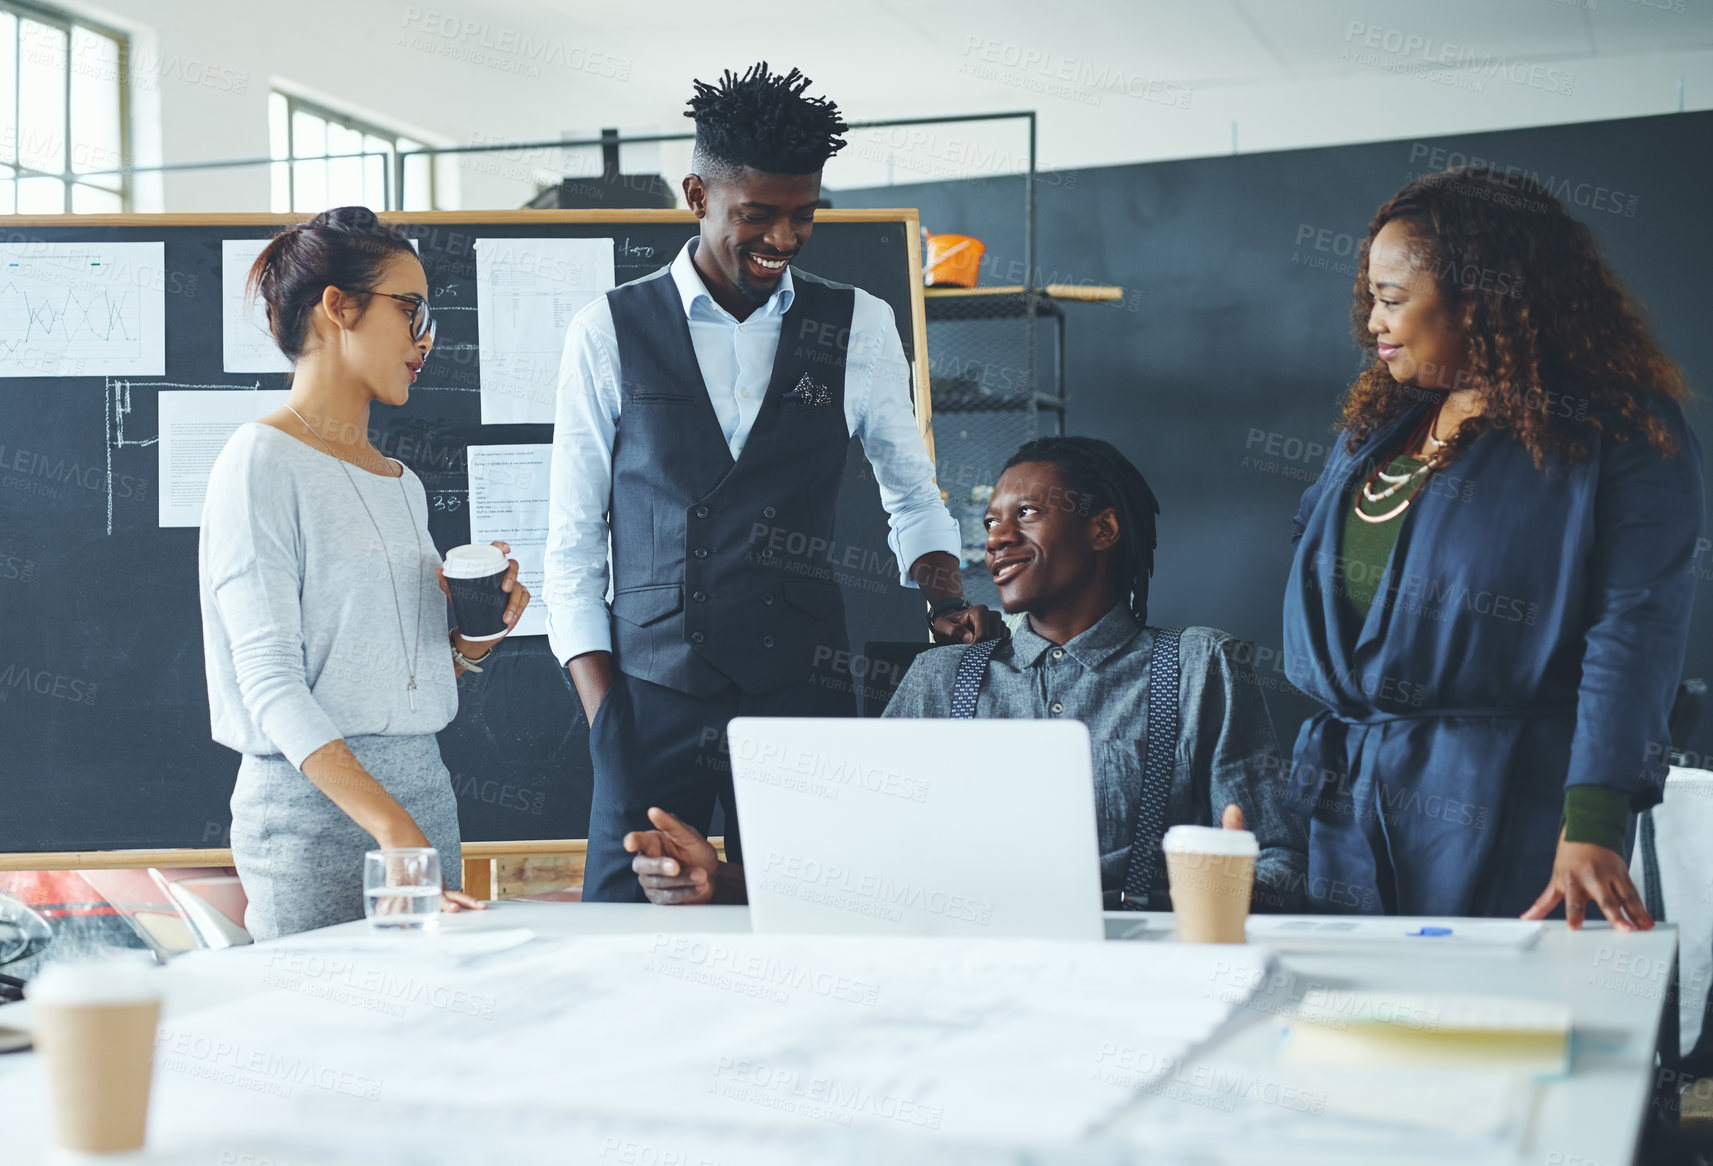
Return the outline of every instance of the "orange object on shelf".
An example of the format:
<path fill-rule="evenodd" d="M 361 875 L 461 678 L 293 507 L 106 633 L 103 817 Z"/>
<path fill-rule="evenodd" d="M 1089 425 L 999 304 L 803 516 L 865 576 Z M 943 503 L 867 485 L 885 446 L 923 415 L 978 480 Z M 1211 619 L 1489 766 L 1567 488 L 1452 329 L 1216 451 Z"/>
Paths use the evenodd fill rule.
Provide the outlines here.
<path fill-rule="evenodd" d="M 975 288 L 978 279 L 980 264 L 985 252 L 985 246 L 978 238 L 957 234 L 933 234 L 923 228 L 927 249 L 927 258 L 923 269 L 925 286 Z"/>

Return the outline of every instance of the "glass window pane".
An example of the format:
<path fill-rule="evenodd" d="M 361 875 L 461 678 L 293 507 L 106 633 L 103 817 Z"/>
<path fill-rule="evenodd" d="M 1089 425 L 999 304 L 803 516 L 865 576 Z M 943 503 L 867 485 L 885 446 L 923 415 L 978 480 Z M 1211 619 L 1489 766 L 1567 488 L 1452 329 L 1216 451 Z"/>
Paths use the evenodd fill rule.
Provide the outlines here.
<path fill-rule="evenodd" d="M 270 93 L 269 104 L 270 156 L 277 159 L 289 157 L 289 126 L 287 101 L 283 93 Z"/>
<path fill-rule="evenodd" d="M 283 213 L 291 211 L 290 184 L 290 163 L 275 163 L 270 166 L 271 173 L 270 178 L 271 189 L 270 208 L 274 213 Z"/>
<path fill-rule="evenodd" d="M 453 210 L 461 209 L 461 192 L 459 182 L 459 156 L 439 156 L 434 159 L 432 173 L 432 205 L 424 209 Z"/>
<path fill-rule="evenodd" d="M 26 19 L 21 23 L 19 81 L 20 104 L 19 119 L 19 163 L 24 166 L 53 174 L 65 172 L 67 160 L 66 60 L 67 38 L 64 30 Z"/>
<path fill-rule="evenodd" d="M 293 210 L 297 212 L 316 212 L 328 208 L 326 162 L 296 162 L 294 169 Z M 293 156 L 322 155 L 326 153 L 326 124 L 323 119 L 300 110 L 294 110 L 291 115 Z"/>
<path fill-rule="evenodd" d="M 405 198 L 412 201 L 413 205 L 408 207 L 401 205 L 401 209 L 430 209 L 424 203 L 430 189 L 424 179 L 426 159 L 405 154 L 405 173 L 403 181 Z M 396 147 L 401 153 L 422 148 L 422 143 L 407 137 L 400 136 L 395 141 Z M 411 189 L 420 184 L 421 190 Z"/>
<path fill-rule="evenodd" d="M 433 210 L 432 158 L 424 155 L 406 155 L 405 162 L 404 193 L 406 210 Z"/>
<path fill-rule="evenodd" d="M 10 13 L 0 12 L 0 128 L 0 161 L 10 162 L 15 160 L 18 139 L 16 110 L 17 18 Z"/>
<path fill-rule="evenodd" d="M 301 160 L 294 163 L 293 212 L 318 212 L 333 205 L 328 201 L 327 182 L 327 163 L 313 160 Z"/>
<path fill-rule="evenodd" d="M 327 123 L 319 117 L 296 109 L 292 114 L 293 154 L 297 157 L 308 157 L 326 155 L 326 143 Z"/>
<path fill-rule="evenodd" d="M 0 214 L 9 214 L 16 213 L 15 201 L 16 197 L 15 184 L 12 180 L 13 170 L 10 166 L 0 165 Z"/>
<path fill-rule="evenodd" d="M 354 205 L 363 201 L 363 179 L 361 159 L 354 157 L 336 157 L 342 155 L 356 155 L 362 150 L 362 135 L 358 131 L 329 122 L 327 126 L 327 153 L 335 157 L 328 165 L 328 206 Z"/>
<path fill-rule="evenodd" d="M 344 125 L 331 122 L 326 122 L 326 151 L 330 156 L 359 154 L 363 148 L 363 136 L 361 132 Z"/>
<path fill-rule="evenodd" d="M 121 195 L 117 192 L 80 183 L 72 184 L 72 204 L 71 208 L 74 213 L 90 213 L 101 214 L 118 213 L 123 210 L 123 201 Z"/>
<path fill-rule="evenodd" d="M 61 179 L 36 177 L 20 179 L 17 184 L 17 214 L 54 214 L 65 213 L 65 184 Z"/>
<path fill-rule="evenodd" d="M 377 211 L 388 209 L 387 186 L 389 179 L 390 159 L 386 157 L 369 156 L 362 159 L 363 173 L 363 204 Z"/>
<path fill-rule="evenodd" d="M 388 184 L 391 179 L 392 152 L 393 144 L 390 140 L 371 133 L 365 133 L 363 150 L 368 154 L 377 155 L 363 158 L 364 182 L 364 205 L 376 210 L 389 209 Z"/>
<path fill-rule="evenodd" d="M 102 172 L 90 179 L 93 184 L 117 191 L 123 187 L 123 175 L 112 171 L 126 164 L 122 154 L 119 54 L 117 41 L 84 28 L 73 27 L 70 45 L 71 79 L 70 127 L 71 131 L 71 168 L 74 173 Z"/>

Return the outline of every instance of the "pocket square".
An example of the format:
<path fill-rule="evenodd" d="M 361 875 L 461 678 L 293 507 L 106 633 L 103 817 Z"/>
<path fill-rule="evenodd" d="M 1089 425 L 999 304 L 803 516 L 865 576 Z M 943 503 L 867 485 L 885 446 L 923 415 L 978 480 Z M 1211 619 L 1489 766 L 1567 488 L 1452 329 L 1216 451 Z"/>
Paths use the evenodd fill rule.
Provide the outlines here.
<path fill-rule="evenodd" d="M 796 386 L 784 395 L 784 399 L 794 400 L 804 405 L 820 407 L 831 405 L 833 397 L 830 389 L 813 381 L 809 373 L 804 373 Z"/>

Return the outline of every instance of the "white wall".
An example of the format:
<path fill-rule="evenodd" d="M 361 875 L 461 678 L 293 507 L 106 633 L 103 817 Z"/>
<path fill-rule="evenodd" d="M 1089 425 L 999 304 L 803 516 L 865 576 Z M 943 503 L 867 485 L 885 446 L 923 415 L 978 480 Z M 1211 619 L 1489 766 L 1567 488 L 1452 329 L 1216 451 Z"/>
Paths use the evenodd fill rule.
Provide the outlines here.
<path fill-rule="evenodd" d="M 894 4 L 805 0 L 756 22 L 723 8 L 674 0 L 617 6 L 574 0 L 456 0 L 456 6 L 371 0 L 302 0 L 278 7 L 219 0 L 111 0 L 102 9 L 61 1 L 134 32 L 134 135 L 139 163 L 266 156 L 268 91 L 277 82 L 441 144 L 559 137 L 568 127 L 681 130 L 690 81 L 765 55 L 776 65 L 798 64 L 855 119 L 1037 108 L 1042 167 L 1071 168 L 1231 152 L 1275 149 L 1583 121 L 1713 107 L 1713 5 L 1691 0 L 1172 0 L 958 0 L 908 9 Z M 832 188 L 1020 170 L 1026 149 L 1020 125 L 965 125 L 858 133 L 827 175 Z M 169 175 L 154 189 L 140 181 L 138 210 L 207 211 L 268 210 L 268 171 L 259 167 Z M 464 161 L 458 191 L 463 207 L 516 207 L 536 190 L 531 171 L 562 165 L 556 150 Z M 669 146 L 627 168 L 658 165 L 674 179 L 686 168 L 687 150 Z"/>

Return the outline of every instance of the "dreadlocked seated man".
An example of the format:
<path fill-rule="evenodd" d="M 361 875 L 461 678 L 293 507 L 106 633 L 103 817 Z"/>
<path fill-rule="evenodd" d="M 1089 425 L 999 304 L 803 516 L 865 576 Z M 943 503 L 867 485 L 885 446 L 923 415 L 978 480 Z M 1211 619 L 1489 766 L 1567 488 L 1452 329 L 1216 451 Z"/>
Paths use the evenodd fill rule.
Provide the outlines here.
<path fill-rule="evenodd" d="M 1055 437 L 1028 442 L 1010 459 L 993 492 L 985 515 L 987 563 L 1007 613 L 1026 612 L 1025 619 L 988 662 L 974 710 L 979 717 L 1077 718 L 1088 726 L 1093 743 L 1102 888 L 1108 907 L 1118 906 L 1130 863 L 1131 837 L 1144 789 L 1149 687 L 1157 645 L 1171 640 L 1145 624 L 1158 505 L 1141 472 L 1109 443 L 1091 438 Z M 1260 846 L 1253 905 L 1257 910 L 1290 911 L 1302 904 L 1306 864 L 1306 825 L 1285 808 L 1281 755 L 1261 690 L 1244 660 L 1248 646 L 1216 628 L 1187 627 L 1177 637 L 1179 734 L 1165 787 L 1164 825 L 1213 823 L 1254 830 Z M 721 862 L 700 834 L 661 809 L 653 809 L 654 830 L 631 833 L 624 842 L 648 899 L 658 903 L 741 902 L 742 873 Z M 889 717 L 952 717 L 954 684 L 965 646 L 948 646 L 924 651 L 904 678 L 885 715 Z M 1165 879 L 1153 854 L 1148 907 L 1169 910 Z"/>

